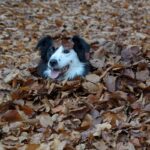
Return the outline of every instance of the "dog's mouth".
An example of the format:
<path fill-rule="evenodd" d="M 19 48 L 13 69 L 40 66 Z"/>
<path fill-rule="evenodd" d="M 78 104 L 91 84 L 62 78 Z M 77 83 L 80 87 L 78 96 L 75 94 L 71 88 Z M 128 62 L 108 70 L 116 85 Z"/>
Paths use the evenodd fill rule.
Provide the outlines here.
<path fill-rule="evenodd" d="M 66 66 L 60 69 L 56 68 L 51 68 L 51 73 L 50 77 L 53 79 L 57 79 L 58 78 L 68 71 L 69 67 L 69 65 Z"/>

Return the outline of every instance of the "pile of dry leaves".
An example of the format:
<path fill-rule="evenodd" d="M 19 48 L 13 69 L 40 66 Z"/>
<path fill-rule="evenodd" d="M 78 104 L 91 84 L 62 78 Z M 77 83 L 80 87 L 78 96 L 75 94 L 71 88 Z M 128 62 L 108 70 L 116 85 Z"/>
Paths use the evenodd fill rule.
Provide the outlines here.
<path fill-rule="evenodd" d="M 93 150 L 147 150 L 150 145 L 150 47 L 150 35 L 148 11 L 150 9 L 148 0 L 82 0 L 84 1 L 64 0 L 49 1 L 30 0 L 24 1 L 22 0 L 0 1 L 0 86 L 0 150 L 6 149 L 35 150 L 39 149 L 42 150 L 82 150 L 86 149 Z M 47 34 L 51 35 L 57 42 L 61 42 L 64 38 L 69 37 L 75 34 L 79 34 L 87 40 L 91 45 L 91 56 L 90 61 L 93 67 L 92 72 L 84 78 L 78 78 L 72 81 L 55 82 L 50 80 L 44 80 L 37 76 L 36 69 L 39 59 L 38 52 L 34 49 L 39 38 Z"/>

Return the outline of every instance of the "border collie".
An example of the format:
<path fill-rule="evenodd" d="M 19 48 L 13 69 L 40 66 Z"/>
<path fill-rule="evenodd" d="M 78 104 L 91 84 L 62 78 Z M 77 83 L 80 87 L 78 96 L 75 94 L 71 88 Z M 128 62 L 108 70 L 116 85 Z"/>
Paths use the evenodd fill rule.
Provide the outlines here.
<path fill-rule="evenodd" d="M 88 74 L 90 68 L 89 61 L 89 55 L 90 47 L 88 43 L 83 39 L 80 37 L 76 35 L 77 36 L 73 36 L 72 41 L 74 44 L 72 49 L 69 49 L 65 48 L 62 44 L 60 47 L 56 48 L 54 46 L 53 40 L 50 36 L 46 36 L 44 37 L 40 40 L 39 41 L 36 47 L 36 48 L 40 50 L 41 60 L 38 66 L 38 73 L 41 77 L 53 79 L 58 80 L 71 80 L 75 78 L 76 77 L 80 76 L 82 77 Z"/>

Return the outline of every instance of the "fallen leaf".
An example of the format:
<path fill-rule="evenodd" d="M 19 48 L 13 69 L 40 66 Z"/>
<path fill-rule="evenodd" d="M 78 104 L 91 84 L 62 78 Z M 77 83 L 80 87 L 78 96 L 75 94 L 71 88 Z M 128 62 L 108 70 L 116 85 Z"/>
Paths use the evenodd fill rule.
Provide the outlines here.
<path fill-rule="evenodd" d="M 129 76 L 129 77 L 134 79 L 135 77 L 135 75 L 132 69 L 125 69 L 123 74 L 127 76 Z"/>
<path fill-rule="evenodd" d="M 35 133 L 30 136 L 31 142 L 31 143 L 40 144 L 42 140 L 43 136 L 43 133 Z"/>
<path fill-rule="evenodd" d="M 57 27 L 61 27 L 63 25 L 63 21 L 62 20 L 57 18 L 56 20 L 55 18 L 55 23 Z"/>
<path fill-rule="evenodd" d="M 108 147 L 104 141 L 103 140 L 99 140 L 101 141 L 95 142 L 93 144 L 96 149 L 107 150 L 108 148 Z"/>
<path fill-rule="evenodd" d="M 144 111 L 149 112 L 150 112 L 150 104 L 147 104 L 143 109 Z"/>
<path fill-rule="evenodd" d="M 112 41 L 108 41 L 104 43 L 103 46 L 106 51 L 114 54 L 120 54 L 121 48 L 117 45 L 118 44 Z"/>
<path fill-rule="evenodd" d="M 95 136 L 100 136 L 102 131 L 105 130 L 110 130 L 112 126 L 111 125 L 110 123 L 106 122 L 107 123 L 98 124 L 95 126 L 96 128 L 93 134 Z"/>
<path fill-rule="evenodd" d="M 6 137 L 5 136 L 3 143 L 5 145 L 11 146 L 12 145 L 17 145 L 18 141 L 19 142 L 17 137 L 13 136 L 14 135 L 10 135 Z"/>
<path fill-rule="evenodd" d="M 66 141 L 62 141 L 62 142 L 58 139 L 56 137 L 52 143 L 51 148 L 55 150 L 63 150 L 65 147 L 67 143 Z"/>
<path fill-rule="evenodd" d="M 87 90 L 89 91 L 87 92 L 94 93 L 95 93 L 99 91 L 99 86 L 96 84 L 89 82 L 86 82 L 82 83 L 83 88 Z"/>
<path fill-rule="evenodd" d="M 4 79 L 5 84 L 6 83 L 9 83 L 11 81 L 19 74 L 19 70 L 12 70 Z"/>
<path fill-rule="evenodd" d="M 76 150 L 84 150 L 86 146 L 84 145 L 86 144 L 80 144 L 76 146 Z"/>
<path fill-rule="evenodd" d="M 40 144 L 29 144 L 26 146 L 26 150 L 35 150 L 39 148 L 40 146 Z"/>
<path fill-rule="evenodd" d="M 2 115 L 1 120 L 4 121 L 11 122 L 18 121 L 22 121 L 23 119 L 20 115 L 17 110 L 9 110 L 7 111 Z"/>
<path fill-rule="evenodd" d="M 62 88 L 63 91 L 74 89 L 76 89 L 80 87 L 80 80 L 76 80 L 72 81 L 69 81 L 65 82 L 65 83 Z"/>
<path fill-rule="evenodd" d="M 121 55 L 124 60 L 126 61 L 130 61 L 136 58 L 138 58 L 140 52 L 140 48 L 137 46 L 130 46 L 126 48 L 121 51 Z"/>
<path fill-rule="evenodd" d="M 84 118 L 81 124 L 81 128 L 85 128 L 84 129 L 86 128 L 87 129 L 91 127 L 92 125 L 92 116 L 88 114 L 84 117 Z"/>
<path fill-rule="evenodd" d="M 114 76 L 110 76 L 110 75 L 106 77 L 105 77 L 104 81 L 105 79 L 105 83 L 107 87 L 110 92 L 114 92 L 116 89 L 116 77 Z"/>
<path fill-rule="evenodd" d="M 28 96 L 29 93 L 28 92 L 30 91 L 30 87 L 26 86 L 25 87 L 21 87 L 16 91 L 12 92 L 11 96 L 13 100 L 22 99 Z"/>
<path fill-rule="evenodd" d="M 87 98 L 88 102 L 92 104 L 97 103 L 99 99 L 97 98 L 98 97 L 92 94 L 90 94 Z"/>
<path fill-rule="evenodd" d="M 138 39 L 142 39 L 143 40 L 147 38 L 147 35 L 139 32 L 136 32 L 135 35 Z"/>
<path fill-rule="evenodd" d="M 103 47 L 100 47 L 99 49 L 94 52 L 93 57 L 95 59 L 103 59 L 104 56 L 105 58 L 106 52 Z"/>
<path fill-rule="evenodd" d="M 133 144 L 129 142 L 128 142 L 124 144 L 123 142 L 121 142 L 117 144 L 116 149 L 117 150 L 128 150 L 126 149 L 131 150 L 135 150 L 135 148 Z"/>
<path fill-rule="evenodd" d="M 63 112 L 64 108 L 64 106 L 60 105 L 59 105 L 54 108 L 52 108 L 52 112 L 54 113 Z"/>
<path fill-rule="evenodd" d="M 51 127 L 53 125 L 53 121 L 49 114 L 43 114 L 45 113 L 42 114 L 38 116 L 37 115 L 37 119 L 39 119 L 41 126 L 45 127 L 45 128 L 49 126 Z"/>
<path fill-rule="evenodd" d="M 146 80 L 150 79 L 150 71 L 148 70 L 144 70 L 136 72 L 136 79 L 142 81 L 146 81 Z"/>
<path fill-rule="evenodd" d="M 139 147 L 141 146 L 140 142 L 138 138 L 133 138 L 131 141 L 134 146 Z"/>
<path fill-rule="evenodd" d="M 33 109 L 26 105 L 22 106 L 20 106 L 22 111 L 27 115 L 30 116 L 32 116 L 34 113 Z"/>
<path fill-rule="evenodd" d="M 100 77 L 98 75 L 94 74 L 90 74 L 86 76 L 86 80 L 89 81 L 93 83 L 98 83 L 100 81 Z"/>
<path fill-rule="evenodd" d="M 126 119 L 125 115 L 121 115 L 121 113 L 116 113 L 108 111 L 109 112 L 104 112 L 102 115 L 103 120 L 109 122 L 110 122 L 110 123 L 112 127 L 116 127 L 117 125 L 117 121 L 121 121 L 121 122 L 125 120 Z"/>
<path fill-rule="evenodd" d="M 105 59 L 91 59 L 90 62 L 93 67 L 100 69 L 102 69 L 103 66 L 104 68 L 106 64 L 105 63 Z"/>
<path fill-rule="evenodd" d="M 85 106 L 82 106 L 84 107 L 80 107 L 75 109 L 70 110 L 69 113 L 70 114 L 77 118 L 82 119 L 83 119 L 86 114 L 89 110 L 90 109 Z"/>

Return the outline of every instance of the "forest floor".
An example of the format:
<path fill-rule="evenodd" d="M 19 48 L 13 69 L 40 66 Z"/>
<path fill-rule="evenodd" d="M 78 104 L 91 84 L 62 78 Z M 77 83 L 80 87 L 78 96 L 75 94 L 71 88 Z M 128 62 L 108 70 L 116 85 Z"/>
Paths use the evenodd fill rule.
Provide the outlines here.
<path fill-rule="evenodd" d="M 0 150 L 10 149 L 17 150 L 50 150 L 96 150 L 147 150 L 150 145 L 150 2 L 147 0 L 81 0 L 76 1 L 72 0 L 40 0 L 5 0 L 0 2 Z M 78 34 L 91 44 L 90 61 L 94 70 L 84 78 L 79 78 L 69 81 L 56 82 L 49 80 L 45 80 L 37 76 L 36 68 L 39 61 L 39 53 L 35 48 L 38 41 L 43 35 L 51 35 L 58 44 L 71 36 Z"/>

